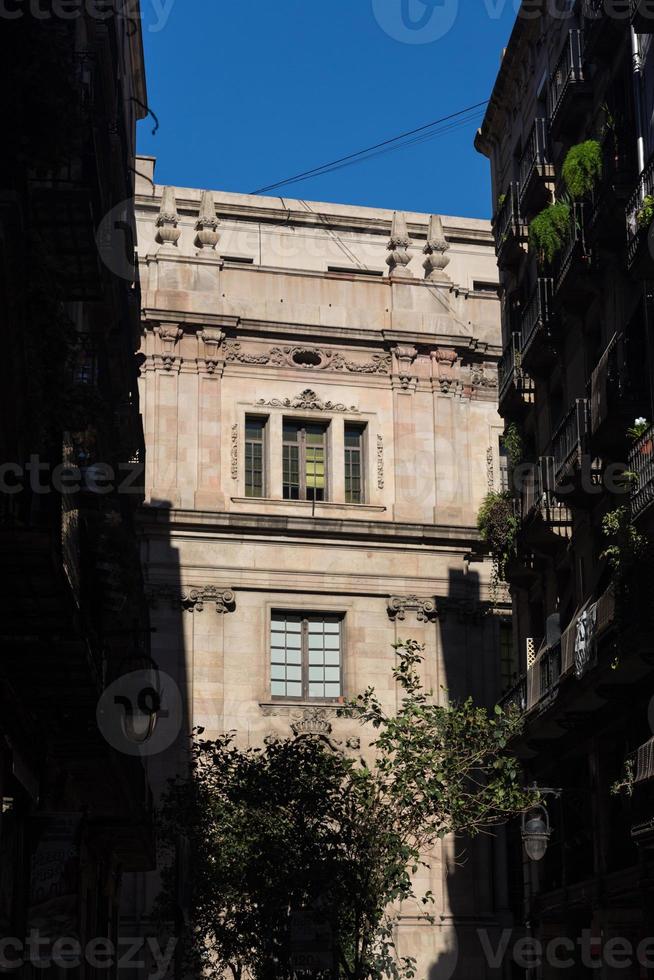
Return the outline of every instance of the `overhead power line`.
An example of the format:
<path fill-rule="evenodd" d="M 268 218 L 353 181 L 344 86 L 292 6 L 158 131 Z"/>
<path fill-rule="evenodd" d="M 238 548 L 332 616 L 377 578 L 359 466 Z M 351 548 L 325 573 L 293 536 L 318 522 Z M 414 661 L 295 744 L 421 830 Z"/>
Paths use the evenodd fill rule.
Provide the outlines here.
<path fill-rule="evenodd" d="M 259 188 L 250 193 L 255 195 L 269 192 L 283 186 L 325 174 L 369 159 L 376 156 L 444 134 L 470 122 L 478 115 L 480 110 L 489 103 L 485 100 L 401 134 L 306 171 Z M 435 129 L 446 123 L 451 124 L 440 129 Z"/>

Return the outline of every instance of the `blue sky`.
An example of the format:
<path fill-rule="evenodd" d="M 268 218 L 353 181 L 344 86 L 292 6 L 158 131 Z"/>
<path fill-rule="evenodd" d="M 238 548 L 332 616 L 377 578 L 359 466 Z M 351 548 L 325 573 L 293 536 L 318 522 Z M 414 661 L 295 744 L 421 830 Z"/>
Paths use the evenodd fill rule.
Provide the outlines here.
<path fill-rule="evenodd" d="M 154 137 L 150 121 L 139 123 L 139 152 L 157 156 L 157 182 L 220 189 L 246 193 L 416 127 L 488 98 L 515 16 L 515 0 L 322 0 L 141 0 L 149 101 L 161 124 Z M 306 199 L 469 216 L 490 216 L 489 166 L 471 144 L 481 116 L 476 116 L 458 130 L 271 193 Z"/>

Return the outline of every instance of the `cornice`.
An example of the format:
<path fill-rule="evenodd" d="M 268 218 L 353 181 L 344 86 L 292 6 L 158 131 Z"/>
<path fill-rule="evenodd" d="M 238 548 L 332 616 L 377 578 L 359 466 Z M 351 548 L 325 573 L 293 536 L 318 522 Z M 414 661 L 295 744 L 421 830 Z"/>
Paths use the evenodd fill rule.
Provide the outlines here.
<path fill-rule="evenodd" d="M 291 208 L 283 210 L 266 206 L 264 198 L 260 198 L 258 204 L 231 203 L 218 199 L 215 204 L 218 220 L 234 219 L 244 222 L 266 223 L 278 226 L 289 224 L 300 226 L 370 234 L 388 238 L 391 227 L 391 217 L 379 217 L 346 215 L 325 211 L 308 211 Z M 495 245 L 491 229 L 469 228 L 444 224 L 444 231 L 450 244 Z M 136 211 L 155 218 L 161 204 L 162 186 L 156 185 L 154 195 L 135 195 Z M 194 197 L 184 197 L 175 187 L 178 215 L 196 220 L 200 201 Z M 424 223 L 408 220 L 408 229 L 412 239 L 428 241 L 429 215 L 425 215 Z"/>
<path fill-rule="evenodd" d="M 305 516 L 281 516 L 266 514 L 190 510 L 175 508 L 152 507 L 145 505 L 139 512 L 139 522 L 151 536 L 158 533 L 168 535 L 173 531 L 202 534 L 234 534 L 259 537 L 273 536 L 294 537 L 313 537 L 335 539 L 353 539 L 453 548 L 466 553 L 481 540 L 478 528 L 471 526 L 440 525 L 354 519 L 316 518 Z"/>

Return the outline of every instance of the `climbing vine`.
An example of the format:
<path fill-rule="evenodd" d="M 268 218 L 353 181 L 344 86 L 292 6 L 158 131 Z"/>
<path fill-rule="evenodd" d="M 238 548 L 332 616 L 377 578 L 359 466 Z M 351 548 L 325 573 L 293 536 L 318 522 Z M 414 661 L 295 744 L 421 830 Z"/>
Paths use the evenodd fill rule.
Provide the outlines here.
<path fill-rule="evenodd" d="M 499 582 L 506 581 L 506 568 L 509 561 L 516 551 L 519 521 L 515 513 L 513 499 L 510 493 L 493 491 L 485 497 L 478 514 L 477 525 L 482 539 L 487 546 L 493 562 L 493 569 L 491 581 L 491 591 L 495 596 Z"/>

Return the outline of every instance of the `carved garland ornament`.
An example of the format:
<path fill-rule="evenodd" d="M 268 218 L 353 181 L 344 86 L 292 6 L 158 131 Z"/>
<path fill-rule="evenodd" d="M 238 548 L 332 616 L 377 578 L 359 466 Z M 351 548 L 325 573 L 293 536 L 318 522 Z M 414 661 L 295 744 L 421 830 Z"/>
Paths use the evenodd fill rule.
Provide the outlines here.
<path fill-rule="evenodd" d="M 385 482 L 384 477 L 384 449 L 383 436 L 378 433 L 377 440 L 377 485 L 380 490 L 384 489 Z"/>
<path fill-rule="evenodd" d="M 231 431 L 231 475 L 233 480 L 238 479 L 238 447 L 239 429 L 238 424 L 233 424 Z"/>
<path fill-rule="evenodd" d="M 350 360 L 342 353 L 319 348 L 292 346 L 271 348 L 268 352 L 259 354 L 244 351 L 240 342 L 230 342 L 225 345 L 225 358 L 227 362 L 255 365 L 270 365 L 280 367 L 302 368 L 310 370 L 330 370 L 366 374 L 389 374 L 391 369 L 391 357 L 387 354 L 374 354 L 369 362 L 358 362 Z"/>
<path fill-rule="evenodd" d="M 290 408 L 295 409 L 338 412 L 355 413 L 359 411 L 355 406 L 347 406 L 342 403 L 335 403 L 329 400 L 324 401 L 311 389 L 306 389 L 293 398 L 286 398 L 282 399 L 276 398 L 270 400 L 260 399 L 255 403 L 257 406 L 264 407 Z"/>

